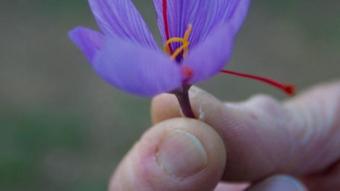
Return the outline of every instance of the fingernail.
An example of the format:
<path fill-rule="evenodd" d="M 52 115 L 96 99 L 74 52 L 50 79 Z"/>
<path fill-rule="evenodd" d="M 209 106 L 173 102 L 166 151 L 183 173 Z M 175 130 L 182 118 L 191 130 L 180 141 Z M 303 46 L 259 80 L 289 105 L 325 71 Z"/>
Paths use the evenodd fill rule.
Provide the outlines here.
<path fill-rule="evenodd" d="M 198 138 L 191 134 L 185 131 L 181 130 L 174 130 L 165 135 L 164 139 L 160 144 L 157 156 L 158 163 L 165 172 L 170 175 L 178 177 L 185 177 L 192 176 L 204 169 L 207 165 L 208 160 L 207 153 L 204 147 Z"/>
<path fill-rule="evenodd" d="M 250 191 L 288 191 L 286 190 L 293 191 L 306 191 L 306 189 L 299 181 L 292 177 L 288 176 L 275 176 L 277 177 L 270 178 L 265 181 L 264 182 L 259 184 L 251 189 L 248 190 Z"/>

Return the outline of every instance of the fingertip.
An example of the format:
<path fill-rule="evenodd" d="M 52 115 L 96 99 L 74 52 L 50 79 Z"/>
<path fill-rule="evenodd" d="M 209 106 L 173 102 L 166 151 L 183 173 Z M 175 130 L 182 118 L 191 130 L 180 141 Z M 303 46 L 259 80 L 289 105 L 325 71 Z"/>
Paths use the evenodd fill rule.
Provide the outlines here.
<path fill-rule="evenodd" d="M 165 120 L 173 118 L 180 117 L 181 115 L 180 108 L 177 100 L 175 96 L 171 94 L 160 94 L 152 99 L 151 106 L 151 120 L 153 124 L 156 124 Z"/>
<path fill-rule="evenodd" d="M 223 142 L 216 132 L 209 126 L 197 120 L 185 119 L 171 119 L 158 124 L 147 132 L 136 145 L 126 158 L 122 165 L 118 169 L 112 181 L 111 188 L 116 191 L 118 187 L 123 189 L 132 188 L 140 190 L 147 190 L 152 188 L 154 190 L 212 190 L 222 176 L 226 158 L 225 150 Z M 121 181 L 117 182 L 118 178 Z"/>
<path fill-rule="evenodd" d="M 219 110 L 223 109 L 223 103 L 210 94 L 203 90 L 197 87 L 193 86 L 189 89 L 189 94 L 192 107 L 195 114 L 197 116 L 203 121 L 209 121 L 208 118 L 217 118 L 216 114 L 220 114 Z M 182 115 L 179 104 L 177 99 L 174 95 L 170 94 L 160 94 L 153 99 L 151 105 L 151 116 L 153 124 L 155 124 L 165 120 L 177 117 L 181 117 Z"/>
<path fill-rule="evenodd" d="M 267 179 L 255 185 L 248 189 L 248 191 L 304 191 L 308 190 L 306 188 L 301 182 L 294 178 L 289 176 L 281 175 L 279 176 L 275 176 Z"/>

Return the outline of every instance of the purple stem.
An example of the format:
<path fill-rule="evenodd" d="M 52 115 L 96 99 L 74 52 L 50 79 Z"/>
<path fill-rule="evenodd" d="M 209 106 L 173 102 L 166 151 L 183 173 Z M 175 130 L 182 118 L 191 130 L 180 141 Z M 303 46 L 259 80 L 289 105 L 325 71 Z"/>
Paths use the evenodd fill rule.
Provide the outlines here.
<path fill-rule="evenodd" d="M 193 112 L 190 101 L 189 96 L 189 91 L 190 87 L 182 87 L 184 88 L 179 91 L 178 92 L 177 90 L 175 94 L 178 100 L 182 111 L 185 117 L 190 118 L 196 119 L 194 118 L 196 118 Z"/>

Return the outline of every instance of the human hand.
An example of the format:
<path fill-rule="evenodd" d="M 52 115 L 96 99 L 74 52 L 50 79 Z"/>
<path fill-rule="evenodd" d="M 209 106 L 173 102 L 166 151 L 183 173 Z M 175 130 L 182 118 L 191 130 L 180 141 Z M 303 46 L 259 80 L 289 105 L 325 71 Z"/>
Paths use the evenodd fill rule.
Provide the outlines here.
<path fill-rule="evenodd" d="M 198 115 L 203 113 L 203 121 L 182 118 L 176 98 L 170 95 L 163 94 L 154 99 L 152 105 L 152 121 L 156 125 L 145 133 L 123 160 L 112 177 L 109 191 L 150 191 L 154 190 L 167 191 L 201 191 L 214 190 L 217 185 L 217 191 L 238 191 L 245 190 L 248 185 L 231 185 L 224 182 L 245 182 L 250 184 L 248 191 L 298 191 L 306 190 L 305 186 L 312 191 L 335 191 L 340 190 L 340 82 L 321 85 L 281 104 L 268 96 L 256 96 L 243 103 L 223 103 L 207 93 L 194 87 L 190 93 L 194 111 Z M 291 176 L 277 176 L 281 174 L 286 174 Z"/>

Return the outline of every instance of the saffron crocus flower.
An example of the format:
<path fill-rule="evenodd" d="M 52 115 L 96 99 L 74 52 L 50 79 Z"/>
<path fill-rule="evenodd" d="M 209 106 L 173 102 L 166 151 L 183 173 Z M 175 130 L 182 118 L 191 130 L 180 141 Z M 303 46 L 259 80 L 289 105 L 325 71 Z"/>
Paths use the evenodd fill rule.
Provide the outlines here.
<path fill-rule="evenodd" d="M 189 87 L 193 84 L 208 79 L 220 72 L 231 57 L 234 39 L 242 24 L 247 13 L 250 0 L 153 0 L 158 18 L 158 24 L 164 46 L 159 48 L 154 38 L 140 14 L 130 0 L 89 0 L 90 6 L 100 29 L 100 33 L 80 26 L 70 32 L 70 37 L 77 46 L 81 49 L 100 77 L 113 86 L 130 93 L 142 96 L 153 96 L 165 92 L 174 92 L 179 99 L 184 113 L 188 116 L 192 116 L 187 93 Z M 240 74 L 230 73 L 234 75 Z"/>

